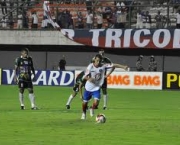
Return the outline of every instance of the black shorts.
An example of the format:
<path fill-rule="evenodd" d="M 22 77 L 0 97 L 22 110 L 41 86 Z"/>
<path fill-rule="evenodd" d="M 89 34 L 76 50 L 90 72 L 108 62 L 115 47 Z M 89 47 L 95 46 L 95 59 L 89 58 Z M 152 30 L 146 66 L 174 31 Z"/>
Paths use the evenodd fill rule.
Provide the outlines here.
<path fill-rule="evenodd" d="M 33 86 L 32 81 L 25 81 L 27 82 L 23 81 L 20 80 L 18 83 L 19 88 L 25 88 L 23 89 L 29 88 L 33 88 Z"/>
<path fill-rule="evenodd" d="M 107 89 L 107 77 L 106 79 L 105 77 L 104 82 L 101 88 Z"/>

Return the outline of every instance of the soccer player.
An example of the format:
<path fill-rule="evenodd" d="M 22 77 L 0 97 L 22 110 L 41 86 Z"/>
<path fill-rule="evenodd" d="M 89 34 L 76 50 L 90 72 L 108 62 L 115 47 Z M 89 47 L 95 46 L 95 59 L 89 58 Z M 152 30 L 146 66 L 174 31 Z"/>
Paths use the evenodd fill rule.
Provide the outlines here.
<path fill-rule="evenodd" d="M 92 63 L 89 64 L 85 72 L 85 74 L 83 78 L 87 80 L 86 84 L 85 85 L 85 89 L 83 97 L 82 110 L 83 113 L 82 114 L 81 119 L 86 119 L 86 113 L 88 102 L 91 98 L 91 95 L 94 100 L 92 107 L 90 110 L 90 116 L 93 116 L 94 114 L 94 109 L 97 109 L 99 104 L 101 94 L 100 93 L 100 89 L 104 81 L 104 77 L 108 77 L 109 76 L 105 76 L 105 73 L 106 69 L 113 68 L 122 68 L 126 70 L 128 69 L 128 67 L 123 65 L 110 63 L 109 64 L 107 63 L 103 64 L 101 63 L 102 59 L 102 56 L 99 54 L 97 54 L 94 58 Z M 110 75 L 110 74 L 111 73 L 107 74 Z M 88 76 L 90 77 L 87 77 Z"/>
<path fill-rule="evenodd" d="M 14 81 L 18 84 L 19 90 L 19 99 L 22 111 L 23 110 L 25 109 L 24 102 L 24 96 L 23 96 L 25 88 L 26 89 L 28 89 L 30 102 L 31 102 L 31 108 L 32 110 L 36 110 L 38 109 L 35 104 L 35 98 L 33 90 L 33 86 L 32 81 L 35 80 L 35 69 L 34 69 L 32 57 L 28 56 L 29 52 L 30 51 L 26 48 L 25 48 L 21 50 L 21 56 L 16 58 L 15 63 Z M 33 75 L 33 79 L 31 79 L 32 73 Z"/>
<path fill-rule="evenodd" d="M 69 109 L 70 109 L 70 104 L 74 97 L 76 97 L 76 96 L 80 90 L 80 95 L 82 98 L 82 87 L 84 87 L 86 80 L 87 79 L 83 79 L 84 74 L 85 74 L 83 70 L 79 75 L 78 73 L 78 76 L 76 78 L 75 82 L 76 82 L 73 88 L 73 93 L 70 95 L 66 104 L 66 108 Z"/>
<path fill-rule="evenodd" d="M 104 102 L 103 106 L 103 110 L 107 109 L 107 101 L 108 97 L 107 90 L 107 77 L 105 77 L 104 80 L 104 82 L 101 88 L 102 89 L 103 97 L 103 104 Z M 112 63 L 110 59 L 106 57 L 105 58 L 104 51 L 102 48 L 99 52 L 99 53 L 102 57 L 102 62 L 101 63 L 105 64 L 106 63 L 110 63 L 111 64 Z M 105 76 L 107 72 L 105 69 Z"/>
<path fill-rule="evenodd" d="M 66 104 L 66 108 L 69 109 L 70 109 L 70 105 L 72 101 L 76 96 L 78 93 L 79 91 L 80 93 L 80 97 L 82 101 L 83 95 L 82 89 L 85 85 L 86 81 L 86 79 L 83 79 L 83 77 L 85 74 L 85 73 L 83 70 L 76 78 L 75 82 L 76 82 L 73 88 L 73 93 L 70 95 Z M 111 72 L 112 70 L 108 73 L 113 73 Z"/>

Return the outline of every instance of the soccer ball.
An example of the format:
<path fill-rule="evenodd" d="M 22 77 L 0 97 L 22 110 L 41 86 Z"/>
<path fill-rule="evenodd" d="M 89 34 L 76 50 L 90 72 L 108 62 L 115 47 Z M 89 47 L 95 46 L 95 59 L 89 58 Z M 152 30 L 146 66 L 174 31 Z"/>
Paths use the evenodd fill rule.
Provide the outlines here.
<path fill-rule="evenodd" d="M 105 123 L 106 122 L 106 118 L 104 114 L 98 114 L 96 117 L 96 122 L 99 123 Z"/>

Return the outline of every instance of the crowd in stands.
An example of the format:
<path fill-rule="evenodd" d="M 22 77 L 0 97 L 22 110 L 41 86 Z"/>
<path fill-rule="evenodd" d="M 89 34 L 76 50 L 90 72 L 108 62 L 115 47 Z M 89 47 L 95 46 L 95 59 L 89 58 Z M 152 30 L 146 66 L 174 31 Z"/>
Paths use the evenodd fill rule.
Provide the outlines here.
<path fill-rule="evenodd" d="M 49 7 L 51 10 L 51 15 L 54 21 L 58 23 L 61 28 L 72 29 L 81 29 L 88 28 L 86 29 L 97 28 L 116 28 L 114 29 L 123 28 L 167 28 L 174 21 L 175 25 L 173 26 L 180 29 L 180 0 L 160 0 L 154 1 L 155 5 L 150 2 L 151 5 L 145 4 L 144 6 L 144 1 L 136 0 L 121 0 L 113 1 L 83 0 L 51 0 L 49 3 Z M 40 29 L 38 28 L 47 29 L 52 29 L 51 25 L 48 21 L 44 14 L 41 14 L 43 9 L 42 5 L 43 1 L 27 0 L 18 1 L 10 0 L 1 0 L 1 9 L 2 11 L 0 15 L 1 19 L 1 28 L 4 29 L 10 28 L 11 29 L 17 28 L 18 29 Z M 74 8 L 67 6 L 72 4 L 74 4 Z M 168 4 L 172 4 L 169 7 Z"/>

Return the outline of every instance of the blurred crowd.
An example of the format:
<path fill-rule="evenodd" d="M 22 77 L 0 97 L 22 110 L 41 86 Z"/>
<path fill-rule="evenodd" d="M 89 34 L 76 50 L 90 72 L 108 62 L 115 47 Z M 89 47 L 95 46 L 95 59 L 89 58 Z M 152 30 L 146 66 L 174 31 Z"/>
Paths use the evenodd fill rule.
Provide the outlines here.
<path fill-rule="evenodd" d="M 152 8 L 154 8 L 153 10 L 148 9 L 149 5 L 143 5 L 143 1 L 137 0 L 111 1 L 105 0 L 107 1 L 83 0 L 57 0 L 55 1 L 49 1 L 49 7 L 53 21 L 57 22 L 61 28 L 70 29 L 74 29 L 109 28 L 116 28 L 114 29 L 123 28 L 167 28 L 171 22 L 172 18 L 175 19 L 175 28 L 180 28 L 180 0 L 172 0 L 170 3 L 169 0 L 158 0 L 153 3 L 150 2 Z M 20 29 L 38 29 L 40 28 L 45 29 L 49 29 L 53 28 L 51 24 L 45 16 L 42 11 L 43 9 L 42 5 L 43 1 L 29 0 L 20 0 L 22 1 L 14 0 L 1 0 L 1 28 L 4 29 L 8 28 L 13 29 L 15 28 Z M 167 12 L 167 8 L 168 4 L 172 4 L 171 5 L 172 11 Z M 68 7 L 68 5 L 74 5 L 73 9 L 72 6 Z M 173 13 L 173 16 L 169 14 L 169 13 Z"/>

